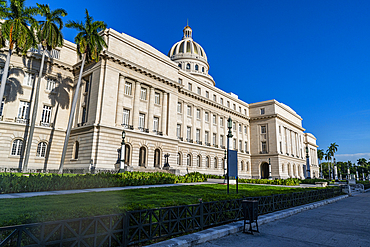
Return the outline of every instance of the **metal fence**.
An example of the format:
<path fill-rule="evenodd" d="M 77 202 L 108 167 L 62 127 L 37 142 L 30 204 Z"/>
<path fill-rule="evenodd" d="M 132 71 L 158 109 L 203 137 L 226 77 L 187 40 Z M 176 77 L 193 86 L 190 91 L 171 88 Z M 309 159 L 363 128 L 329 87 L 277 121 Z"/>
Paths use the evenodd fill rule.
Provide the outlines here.
<path fill-rule="evenodd" d="M 241 220 L 243 217 L 241 201 L 245 199 L 259 200 L 259 214 L 264 214 L 325 199 L 337 196 L 341 194 L 341 189 L 337 186 L 336 188 L 324 189 L 276 195 L 219 201 L 208 202 L 190 205 L 176 206 L 154 209 L 147 209 L 143 210 L 129 211 L 123 214 L 100 216 L 68 220 L 4 227 L 0 227 L 0 247 L 7 246 L 125 246 L 139 244 L 151 240 L 181 234 L 235 221 Z"/>

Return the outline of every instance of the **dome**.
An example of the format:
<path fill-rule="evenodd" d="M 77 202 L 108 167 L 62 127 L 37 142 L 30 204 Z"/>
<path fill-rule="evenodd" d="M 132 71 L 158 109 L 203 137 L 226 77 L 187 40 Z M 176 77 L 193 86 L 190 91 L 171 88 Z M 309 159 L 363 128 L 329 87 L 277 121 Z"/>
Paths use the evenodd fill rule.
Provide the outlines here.
<path fill-rule="evenodd" d="M 186 71 L 204 81 L 213 85 L 215 84 L 213 78 L 208 74 L 209 66 L 206 54 L 204 50 L 198 43 L 193 40 L 192 35 L 192 29 L 187 25 L 183 30 L 183 36 L 182 40 L 174 44 L 168 53 L 168 57 L 173 61 L 178 63 L 179 68 Z"/>

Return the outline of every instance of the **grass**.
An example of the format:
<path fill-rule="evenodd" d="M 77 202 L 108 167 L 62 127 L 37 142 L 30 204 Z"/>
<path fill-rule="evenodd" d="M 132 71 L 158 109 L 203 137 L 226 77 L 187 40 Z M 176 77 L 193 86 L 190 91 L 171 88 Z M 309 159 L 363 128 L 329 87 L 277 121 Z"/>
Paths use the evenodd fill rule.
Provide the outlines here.
<path fill-rule="evenodd" d="M 228 196 L 226 190 L 226 185 L 214 184 L 206 184 L 204 185 L 195 185 L 153 188 L 145 189 L 137 189 L 107 192 L 97 192 L 65 195 L 43 196 L 27 198 L 7 199 L 0 199 L 0 226 L 2 226 L 58 220 L 93 216 L 120 213 L 126 210 L 131 210 L 200 203 L 198 199 L 202 198 L 203 202 L 230 199 L 252 196 L 262 196 L 274 194 L 282 194 L 312 189 L 282 187 L 253 185 L 239 184 L 239 195 L 235 191 L 235 185 L 230 185 L 230 193 Z"/>

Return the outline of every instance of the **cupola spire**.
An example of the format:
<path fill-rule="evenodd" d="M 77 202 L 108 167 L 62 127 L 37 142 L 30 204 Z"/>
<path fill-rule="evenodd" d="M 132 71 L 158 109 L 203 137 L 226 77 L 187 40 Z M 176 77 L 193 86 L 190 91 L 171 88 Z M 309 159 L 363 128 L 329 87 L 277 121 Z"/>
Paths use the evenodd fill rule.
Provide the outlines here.
<path fill-rule="evenodd" d="M 187 21 L 187 25 L 183 30 L 184 36 L 183 34 L 183 39 L 192 39 L 192 30 L 189 26 L 188 23 L 188 19 Z"/>

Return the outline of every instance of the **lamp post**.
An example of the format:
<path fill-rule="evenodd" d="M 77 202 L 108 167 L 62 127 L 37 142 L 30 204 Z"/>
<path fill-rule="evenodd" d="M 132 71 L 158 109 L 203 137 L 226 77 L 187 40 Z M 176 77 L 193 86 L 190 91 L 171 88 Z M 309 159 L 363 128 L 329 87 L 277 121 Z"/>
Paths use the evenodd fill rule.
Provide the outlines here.
<path fill-rule="evenodd" d="M 229 156 L 230 142 L 230 138 L 232 138 L 233 137 L 231 129 L 232 129 L 232 121 L 231 117 L 229 117 L 227 126 L 228 130 L 227 141 L 227 194 L 229 194 L 229 175 L 230 161 Z"/>
<path fill-rule="evenodd" d="M 336 159 L 334 157 L 334 170 L 333 168 L 334 172 L 334 178 L 337 183 L 338 181 L 338 175 L 336 163 Z"/>
<path fill-rule="evenodd" d="M 270 157 L 269 159 L 269 175 L 268 179 L 271 180 L 272 180 L 271 171 L 271 166 Z"/>
<path fill-rule="evenodd" d="M 308 150 L 308 146 L 306 146 L 306 164 L 307 168 L 306 166 L 307 172 L 307 179 L 311 179 L 310 172 L 310 168 L 309 157 Z"/>
<path fill-rule="evenodd" d="M 350 168 L 348 164 L 347 171 L 347 180 L 350 180 Z"/>
<path fill-rule="evenodd" d="M 164 155 L 165 161 L 165 163 L 163 169 L 168 169 L 170 166 L 168 162 L 168 159 L 170 155 L 169 153 L 168 153 Z"/>
<path fill-rule="evenodd" d="M 227 152 L 225 149 L 224 156 L 223 168 L 224 170 L 224 177 L 226 180 L 226 176 L 225 178 L 226 174 L 226 164 L 227 156 Z"/>
<path fill-rule="evenodd" d="M 322 167 L 322 163 L 320 159 L 320 179 L 323 179 L 323 174 Z"/>
<path fill-rule="evenodd" d="M 125 156 L 125 140 L 126 134 L 124 129 L 122 132 L 121 152 L 121 156 L 120 165 L 119 173 L 120 173 L 124 172 L 124 168 Z"/>
<path fill-rule="evenodd" d="M 358 181 L 359 180 L 358 167 L 356 167 L 356 180 Z"/>

